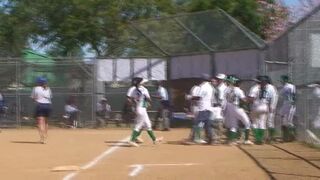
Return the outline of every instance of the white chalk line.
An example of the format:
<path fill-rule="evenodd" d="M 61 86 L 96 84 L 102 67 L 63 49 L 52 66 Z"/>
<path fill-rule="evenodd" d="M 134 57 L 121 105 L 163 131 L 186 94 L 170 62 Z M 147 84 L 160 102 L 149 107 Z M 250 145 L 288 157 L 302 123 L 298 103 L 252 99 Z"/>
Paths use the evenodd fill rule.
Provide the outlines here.
<path fill-rule="evenodd" d="M 112 147 L 108 149 L 98 156 L 91 161 L 84 165 L 79 168 L 82 169 L 78 171 L 67 174 L 63 179 L 64 180 L 70 180 L 80 173 L 81 170 L 86 170 L 87 169 L 91 168 L 97 164 L 100 161 L 106 157 L 114 152 L 121 147 L 121 145 L 127 144 L 126 143 L 129 139 L 129 137 L 127 137 L 121 140 Z"/>
<path fill-rule="evenodd" d="M 142 171 L 144 167 L 143 165 L 137 164 L 136 165 L 132 165 L 129 167 L 133 167 L 133 169 L 129 174 L 129 176 L 135 176 L 141 172 L 139 171 Z"/>
<path fill-rule="evenodd" d="M 136 176 L 143 170 L 145 166 L 150 166 L 148 167 L 153 166 L 186 166 L 199 165 L 199 163 L 185 163 L 179 164 L 176 163 L 172 164 L 134 164 L 129 166 L 134 168 L 133 169 L 129 174 L 129 176 L 134 177 L 132 176 Z"/>

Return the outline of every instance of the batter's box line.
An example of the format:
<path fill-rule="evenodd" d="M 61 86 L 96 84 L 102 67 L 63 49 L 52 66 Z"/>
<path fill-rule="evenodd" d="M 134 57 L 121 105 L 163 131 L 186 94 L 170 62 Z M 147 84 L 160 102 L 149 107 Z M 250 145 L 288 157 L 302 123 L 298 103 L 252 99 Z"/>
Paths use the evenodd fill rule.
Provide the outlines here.
<path fill-rule="evenodd" d="M 179 163 L 181 164 L 177 163 L 171 163 L 166 164 L 135 164 L 128 166 L 132 168 L 133 168 L 131 172 L 130 171 L 129 176 L 133 177 L 138 175 L 145 167 L 160 166 L 186 166 L 201 165 L 200 163 Z"/>

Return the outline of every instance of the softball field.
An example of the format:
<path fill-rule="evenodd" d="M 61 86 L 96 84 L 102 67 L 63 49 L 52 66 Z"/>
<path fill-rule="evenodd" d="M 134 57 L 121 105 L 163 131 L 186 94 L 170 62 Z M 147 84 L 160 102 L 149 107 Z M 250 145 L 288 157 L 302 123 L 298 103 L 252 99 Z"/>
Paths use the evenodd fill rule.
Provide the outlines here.
<path fill-rule="evenodd" d="M 169 131 L 155 131 L 156 135 L 165 137 L 163 143 L 154 145 L 145 132 L 141 133 L 144 143 L 139 147 L 129 147 L 126 142 L 131 133 L 130 129 L 108 129 L 99 130 L 89 129 L 49 129 L 49 136 L 46 144 L 38 144 L 38 134 L 36 129 L 4 129 L 0 134 L 0 169 L 1 179 L 8 180 L 45 180 L 68 180 L 75 179 L 85 180 L 89 179 L 93 180 L 141 179 L 151 180 L 155 179 L 184 180 L 239 179 L 254 179 L 258 180 L 269 179 L 320 179 L 320 151 L 297 143 L 269 145 L 238 146 L 218 145 L 214 146 L 204 145 L 182 145 L 182 139 L 188 137 L 190 129 L 173 129 Z"/>

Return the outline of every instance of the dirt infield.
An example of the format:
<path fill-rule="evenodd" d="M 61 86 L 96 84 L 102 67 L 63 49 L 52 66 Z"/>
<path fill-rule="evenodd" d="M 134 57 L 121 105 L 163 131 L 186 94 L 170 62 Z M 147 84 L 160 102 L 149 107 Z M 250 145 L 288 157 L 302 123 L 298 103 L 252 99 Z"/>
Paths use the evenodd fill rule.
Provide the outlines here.
<path fill-rule="evenodd" d="M 243 151 L 235 146 L 226 146 L 182 145 L 180 140 L 188 136 L 189 129 L 174 129 L 168 132 L 156 132 L 156 136 L 163 136 L 165 140 L 164 144 L 153 145 L 145 132 L 141 137 L 146 141 L 138 148 L 129 147 L 123 142 L 132 132 L 128 129 L 109 129 L 97 130 L 81 129 L 77 130 L 55 129 L 50 129 L 48 143 L 44 144 L 37 143 L 38 135 L 36 129 L 19 129 L 17 130 L 3 130 L 0 134 L 0 158 L 1 162 L 0 167 L 1 179 L 30 179 L 34 180 L 53 179 L 62 179 L 66 180 L 75 179 L 149 179 L 195 179 L 199 180 L 216 179 L 270 179 L 267 173 L 260 167 Z M 79 170 L 53 172 L 53 168 L 59 168 L 65 166 L 78 167 Z M 258 146 L 252 146 L 247 148 L 253 148 Z"/>

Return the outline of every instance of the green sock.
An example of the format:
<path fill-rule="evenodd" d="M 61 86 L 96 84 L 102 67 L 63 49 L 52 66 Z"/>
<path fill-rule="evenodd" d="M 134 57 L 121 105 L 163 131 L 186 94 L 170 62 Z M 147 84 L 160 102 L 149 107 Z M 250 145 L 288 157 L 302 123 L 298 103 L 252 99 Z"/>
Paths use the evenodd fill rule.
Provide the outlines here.
<path fill-rule="evenodd" d="M 137 131 L 133 130 L 131 137 L 131 141 L 134 142 L 135 142 L 137 137 L 140 135 L 141 131 Z"/>
<path fill-rule="evenodd" d="M 288 141 L 294 141 L 295 137 L 295 128 L 293 127 L 288 127 Z"/>
<path fill-rule="evenodd" d="M 157 140 L 156 139 L 156 138 L 152 130 L 148 130 L 147 132 L 149 136 L 150 136 L 153 141 Z"/>
<path fill-rule="evenodd" d="M 235 138 L 240 139 L 242 135 L 242 130 L 240 128 L 236 133 L 237 137 Z"/>
<path fill-rule="evenodd" d="M 261 133 L 260 131 L 261 139 L 262 143 L 265 139 L 265 129 L 260 129 Z"/>
<path fill-rule="evenodd" d="M 193 130 L 195 131 L 194 134 L 194 139 L 197 140 L 201 139 L 200 131 L 200 127 L 197 127 Z"/>
<path fill-rule="evenodd" d="M 275 132 L 275 128 L 269 128 L 268 131 L 268 135 L 270 139 L 270 140 L 274 139 Z"/>
<path fill-rule="evenodd" d="M 228 131 L 228 140 L 231 141 L 232 141 L 237 138 L 238 134 L 236 133 L 238 132 Z"/>
<path fill-rule="evenodd" d="M 245 129 L 245 140 L 249 140 L 249 137 L 250 129 Z"/>
<path fill-rule="evenodd" d="M 253 129 L 252 132 L 253 130 L 253 135 L 255 140 L 257 140 L 258 135 L 257 130 L 258 129 Z"/>
<path fill-rule="evenodd" d="M 227 137 L 230 142 L 232 139 L 232 135 L 231 131 L 228 131 L 227 133 Z"/>
<path fill-rule="evenodd" d="M 141 129 L 138 133 L 137 137 L 139 137 L 141 135 L 142 131 Z"/>
<path fill-rule="evenodd" d="M 231 130 L 232 136 L 232 138 L 233 140 L 238 138 L 238 133 L 236 132 L 232 132 Z"/>
<path fill-rule="evenodd" d="M 257 130 L 256 143 L 261 144 L 263 143 L 264 135 L 264 129 L 257 129 L 256 132 Z"/>
<path fill-rule="evenodd" d="M 282 138 L 284 142 L 287 142 L 288 140 L 288 127 L 284 126 L 282 126 Z"/>

